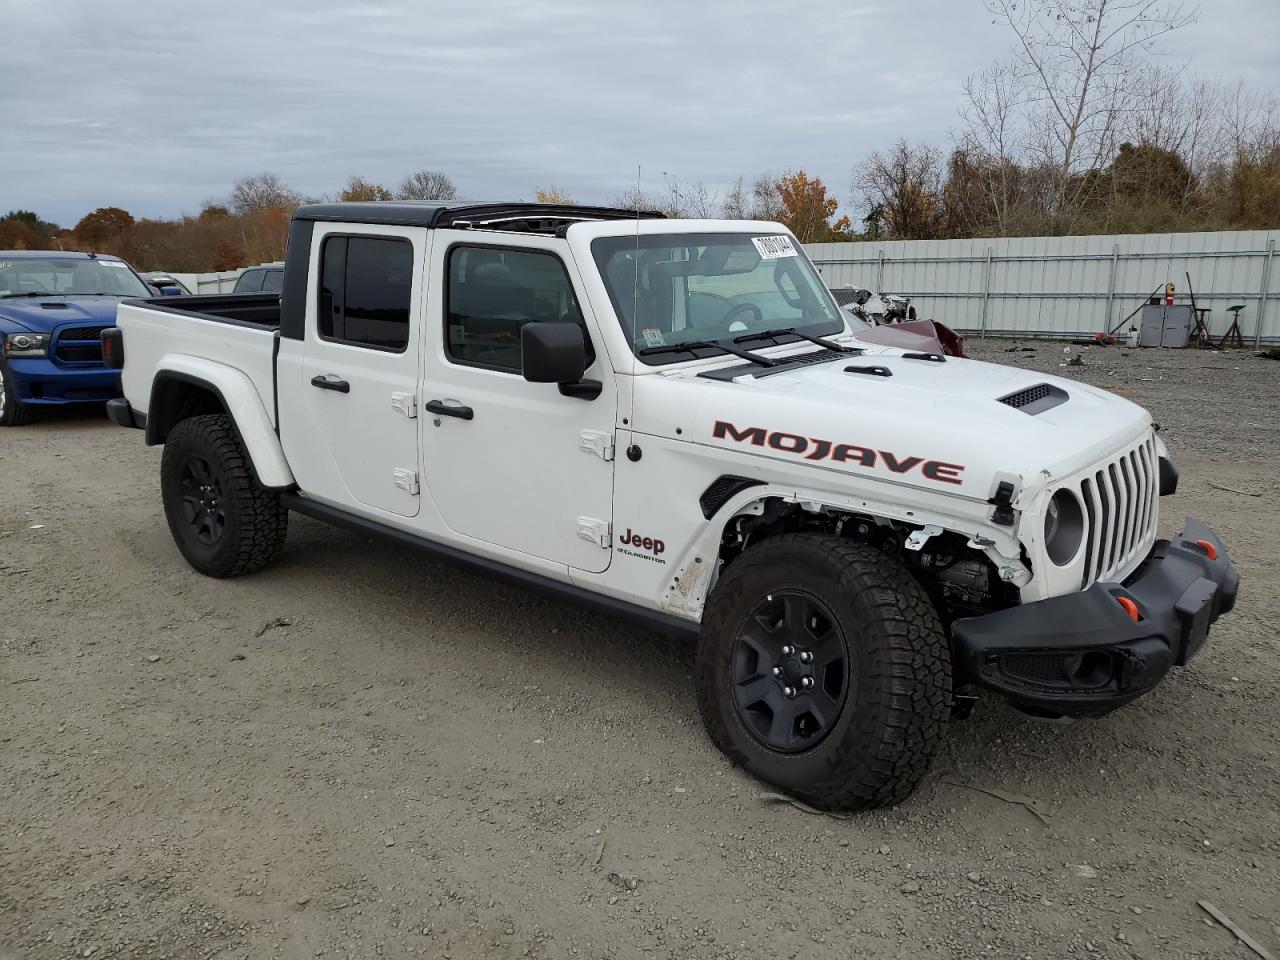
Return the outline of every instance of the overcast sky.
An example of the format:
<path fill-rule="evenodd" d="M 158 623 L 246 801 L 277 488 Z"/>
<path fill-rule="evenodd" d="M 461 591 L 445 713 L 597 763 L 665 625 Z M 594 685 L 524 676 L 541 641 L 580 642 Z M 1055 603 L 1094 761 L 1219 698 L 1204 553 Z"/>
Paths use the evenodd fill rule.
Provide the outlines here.
<path fill-rule="evenodd" d="M 272 170 L 305 194 L 333 194 L 352 172 L 392 186 L 406 173 L 422 167 L 446 171 L 468 199 L 530 198 L 538 184 L 557 183 L 582 202 L 611 200 L 632 185 L 639 164 L 646 189 L 657 190 L 664 172 L 720 189 L 739 174 L 800 167 L 818 175 L 847 204 L 851 169 L 864 155 L 901 137 L 944 143 L 955 124 L 962 79 L 1007 51 L 1009 39 L 974 0 L 808 0 L 805 4 L 743 0 L 493 0 L 327 4 L 320 0 L 273 0 L 172 3 L 168 0 L 1 0 L 0 211 L 24 207 L 68 227 L 97 206 L 118 205 L 141 217 L 194 213 L 243 175 Z M 1201 74 L 1244 77 L 1259 88 L 1280 88 L 1280 0 L 1203 0 L 1200 22 L 1167 40 L 1168 59 Z"/>

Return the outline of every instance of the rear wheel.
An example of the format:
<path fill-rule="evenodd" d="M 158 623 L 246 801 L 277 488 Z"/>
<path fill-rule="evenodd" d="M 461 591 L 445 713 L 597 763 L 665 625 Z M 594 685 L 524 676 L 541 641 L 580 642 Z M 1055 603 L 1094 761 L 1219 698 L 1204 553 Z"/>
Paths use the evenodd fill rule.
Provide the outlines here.
<path fill-rule="evenodd" d="M 750 550 L 731 566 L 710 597 L 699 643 L 697 681 L 700 711 L 711 738 L 729 757 L 755 775 L 818 807 L 853 809 L 893 804 L 905 798 L 919 783 L 940 744 L 951 700 L 950 652 L 939 619 L 921 588 L 901 564 L 869 547 L 833 536 L 799 534 L 776 537 Z"/>
<path fill-rule="evenodd" d="M 253 479 L 248 460 L 229 418 L 224 415 L 205 415 L 186 419 L 175 426 L 166 439 L 161 468 L 162 498 L 170 530 L 182 554 L 194 569 L 208 576 L 222 578 L 253 572 L 268 565 L 282 548 L 287 530 L 288 514 L 276 493 L 264 489 Z"/>
<path fill-rule="evenodd" d="M 29 423 L 33 418 L 33 413 L 30 407 L 21 403 L 17 396 L 16 387 L 5 369 L 4 365 L 0 362 L 0 426 L 20 426 Z"/>

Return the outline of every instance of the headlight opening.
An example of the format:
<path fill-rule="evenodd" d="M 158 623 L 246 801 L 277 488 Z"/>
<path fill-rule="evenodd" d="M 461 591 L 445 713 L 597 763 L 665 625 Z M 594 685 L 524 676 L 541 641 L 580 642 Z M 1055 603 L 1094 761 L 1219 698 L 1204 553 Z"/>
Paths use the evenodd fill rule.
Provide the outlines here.
<path fill-rule="evenodd" d="M 1059 489 L 1050 500 L 1045 517 L 1044 539 L 1047 552 L 1051 561 L 1058 566 L 1066 566 L 1076 557 L 1083 542 L 1085 530 L 1083 511 L 1079 500 L 1074 493 L 1066 489 Z"/>

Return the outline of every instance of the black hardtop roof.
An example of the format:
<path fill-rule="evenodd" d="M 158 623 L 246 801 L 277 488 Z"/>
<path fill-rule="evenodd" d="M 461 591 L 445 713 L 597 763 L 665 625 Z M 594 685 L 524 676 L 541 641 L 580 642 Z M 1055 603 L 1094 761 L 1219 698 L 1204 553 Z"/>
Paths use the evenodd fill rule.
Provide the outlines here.
<path fill-rule="evenodd" d="M 664 214 L 655 211 L 559 204 L 544 204 L 523 202 L 427 201 L 358 201 L 310 204 L 298 207 L 293 216 L 297 220 L 361 223 L 439 228 L 463 225 L 512 229 L 518 224 L 551 221 L 561 225 L 584 221 L 664 218 Z"/>

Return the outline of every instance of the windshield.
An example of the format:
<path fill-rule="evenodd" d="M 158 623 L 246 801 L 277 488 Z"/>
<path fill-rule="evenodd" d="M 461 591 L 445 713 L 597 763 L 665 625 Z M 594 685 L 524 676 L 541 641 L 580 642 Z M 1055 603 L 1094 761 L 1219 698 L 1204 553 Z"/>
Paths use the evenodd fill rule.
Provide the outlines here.
<path fill-rule="evenodd" d="M 795 328 L 811 335 L 833 335 L 844 331 L 845 320 L 813 268 L 787 235 L 752 236 L 744 233 L 674 234 L 599 238 L 592 242 L 592 252 L 626 336 L 646 363 L 667 363 L 689 359 L 688 353 L 654 349 L 698 341 L 721 341 L 727 344 L 751 332 Z"/>
<path fill-rule="evenodd" d="M 100 295 L 147 298 L 154 295 L 125 262 L 111 260 L 59 257 L 46 258 L 17 258 L 9 260 L 0 259 L 0 297 L 63 295 Z"/>

